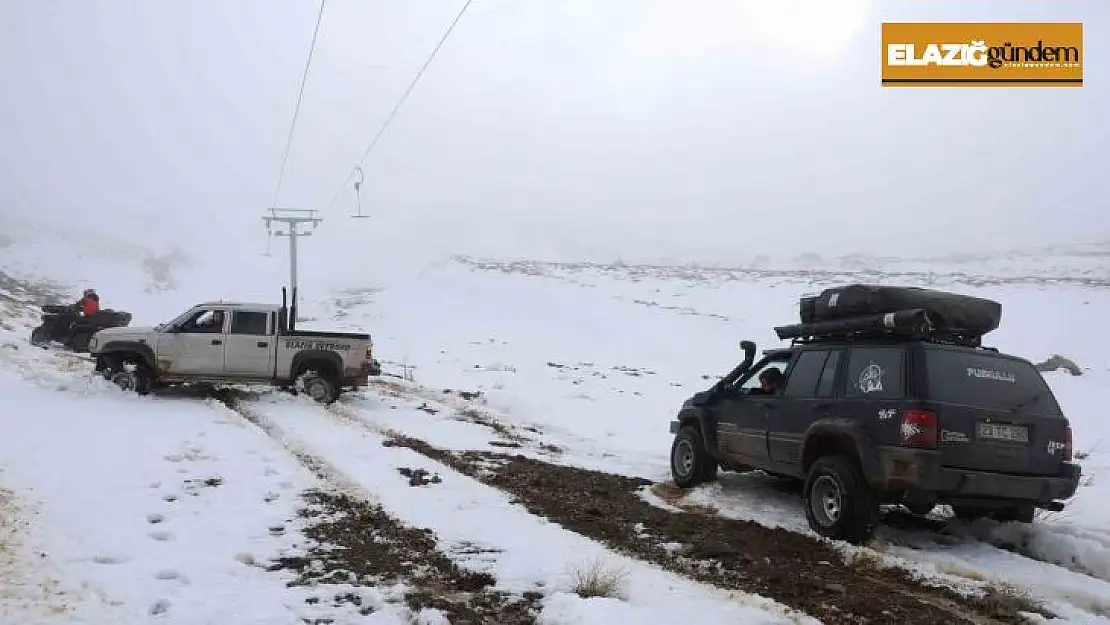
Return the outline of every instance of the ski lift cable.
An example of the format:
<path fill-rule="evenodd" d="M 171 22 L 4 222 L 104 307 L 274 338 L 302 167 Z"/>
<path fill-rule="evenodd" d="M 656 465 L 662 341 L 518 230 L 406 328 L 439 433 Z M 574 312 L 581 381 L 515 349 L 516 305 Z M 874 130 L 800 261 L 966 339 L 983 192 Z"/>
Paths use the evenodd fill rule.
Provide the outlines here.
<path fill-rule="evenodd" d="M 276 208 L 282 186 L 300 107 L 310 69 L 325 6 L 327 0 L 320 0 L 320 6 L 298 93 L 295 102 L 293 115 L 284 150 L 277 183 L 270 206 Z"/>
<path fill-rule="evenodd" d="M 439 41 L 414 77 L 389 114 L 352 170 L 340 185 L 326 207 L 325 211 L 331 208 L 341 195 L 342 191 L 357 171 L 361 171 L 361 166 L 369 155 L 392 122 L 398 112 L 438 53 L 473 0 L 467 0 L 461 8 Z"/>

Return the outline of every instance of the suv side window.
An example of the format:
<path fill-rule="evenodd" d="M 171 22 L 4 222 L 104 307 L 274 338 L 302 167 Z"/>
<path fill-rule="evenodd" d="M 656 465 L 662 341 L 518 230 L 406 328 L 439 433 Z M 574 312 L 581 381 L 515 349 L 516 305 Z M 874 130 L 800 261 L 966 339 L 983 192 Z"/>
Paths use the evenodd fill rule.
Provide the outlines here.
<path fill-rule="evenodd" d="M 812 398 L 816 396 L 816 391 L 830 350 L 814 350 L 802 352 L 793 366 L 785 387 L 784 396 L 795 398 Z"/>
<path fill-rule="evenodd" d="M 757 369 L 753 369 L 750 373 L 748 378 L 741 384 L 735 387 L 747 392 L 760 386 L 759 375 L 768 369 L 775 368 L 784 373 L 790 360 L 789 354 L 766 362 Z"/>
<path fill-rule="evenodd" d="M 232 319 L 230 334 L 249 335 L 266 335 L 268 318 L 268 313 L 255 311 L 234 311 Z"/>
<path fill-rule="evenodd" d="M 887 347 L 853 347 L 850 352 L 846 378 L 846 397 L 851 398 L 880 399 L 892 399 L 901 398 L 903 393 L 904 349 L 900 347 Z"/>
<path fill-rule="evenodd" d="M 832 397 L 835 393 L 835 385 L 836 375 L 843 350 L 834 350 L 829 352 L 818 385 L 816 396 L 822 398 Z"/>

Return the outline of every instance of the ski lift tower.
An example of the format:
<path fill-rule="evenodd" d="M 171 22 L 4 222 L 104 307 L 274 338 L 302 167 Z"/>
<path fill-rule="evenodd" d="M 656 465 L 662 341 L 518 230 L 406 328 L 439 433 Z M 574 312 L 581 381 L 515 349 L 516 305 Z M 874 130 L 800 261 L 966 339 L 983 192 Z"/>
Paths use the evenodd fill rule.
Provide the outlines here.
<path fill-rule="evenodd" d="M 311 223 L 314 230 L 323 219 L 316 217 L 316 209 L 308 209 L 270 208 L 270 215 L 263 217 L 268 230 L 272 236 L 289 236 L 290 283 L 291 299 L 291 310 L 296 310 L 297 298 L 297 237 L 311 236 L 311 231 L 302 231 L 298 228 L 303 224 Z M 282 232 L 273 232 L 274 224 L 284 225 L 286 229 Z"/>

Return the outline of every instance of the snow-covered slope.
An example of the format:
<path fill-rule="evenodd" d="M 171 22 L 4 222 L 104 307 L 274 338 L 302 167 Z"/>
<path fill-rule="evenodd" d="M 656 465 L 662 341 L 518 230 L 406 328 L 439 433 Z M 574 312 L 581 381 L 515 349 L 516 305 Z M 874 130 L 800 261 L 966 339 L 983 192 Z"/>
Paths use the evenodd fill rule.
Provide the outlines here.
<path fill-rule="evenodd" d="M 669 422 L 681 401 L 733 367 L 741 356 L 737 341 L 752 338 L 763 348 L 778 345 L 772 326 L 795 321 L 798 295 L 838 282 L 855 280 L 929 286 L 991 297 L 1004 303 L 1004 321 L 990 343 L 1037 362 L 1057 353 L 1077 360 L 1085 374 L 1074 378 L 1062 370 L 1045 374 L 1073 424 L 1087 480 L 1066 511 L 1040 519 L 1032 528 L 983 522 L 969 528 L 953 522 L 941 534 L 888 528 L 878 542 L 879 553 L 916 562 L 923 569 L 974 579 L 998 579 L 1030 588 L 1040 597 L 1081 609 L 1071 615 L 1082 620 L 1110 608 L 1110 482 L 1102 474 L 1110 467 L 1109 424 L 1101 415 L 1101 400 L 1110 394 L 1110 343 L 1096 332 L 1110 304 L 1110 290 L 1091 283 L 1004 277 L 981 271 L 969 276 L 943 274 L 928 267 L 920 270 L 928 279 L 840 271 L 831 277 L 800 271 L 770 275 L 683 268 L 569 266 L 540 263 L 467 263 L 446 264 L 405 286 L 357 297 L 337 298 L 320 315 L 374 328 L 378 352 L 390 371 L 428 387 L 480 391 L 483 405 L 513 425 L 543 431 L 541 443 L 566 449 L 558 461 L 665 482 L 668 477 Z M 798 497 L 783 495 L 758 475 L 733 475 L 688 497 L 687 502 L 713 506 L 726 515 L 808 533 Z M 449 446 L 448 436 L 424 433 Z"/>
<path fill-rule="evenodd" d="M 795 609 L 832 624 L 855 615 L 907 623 L 983 622 L 987 613 L 1003 620 L 1037 603 L 1072 623 L 1110 622 L 1110 534 L 1108 422 L 1101 417 L 1101 401 L 1110 391 L 1110 344 L 1095 331 L 1110 304 L 1107 267 L 1061 260 L 1065 255 L 1009 261 L 892 261 L 834 271 L 590 265 L 454 260 L 427 267 L 416 278 L 350 286 L 302 303 L 311 327 L 369 329 L 388 376 L 328 409 L 265 389 L 130 397 L 101 384 L 80 359 L 28 348 L 30 308 L 10 303 L 30 300 L 46 286 L 10 282 L 0 330 L 0 421 L 13 435 L 0 441 L 0 554 L 2 622 L 180 622 L 292 623 L 321 616 L 341 622 L 475 621 L 487 617 L 503 623 L 740 623 L 806 621 Z M 1037 361 L 1057 352 L 1078 361 L 1084 375 L 1045 374 L 1073 424 L 1087 479 L 1067 511 L 1024 525 L 948 522 L 942 509 L 929 524 L 891 516 L 873 544 L 861 549 L 818 539 L 806 528 L 799 497 L 758 474 L 731 474 L 682 498 L 668 487 L 669 420 L 682 400 L 736 365 L 741 338 L 777 346 L 771 326 L 794 321 L 798 294 L 848 280 L 928 285 L 992 297 L 1004 303 L 1004 319 L 991 344 Z M 133 311 L 136 324 L 161 321 L 187 304 L 221 297 L 247 300 L 279 292 L 281 267 L 224 266 L 217 257 L 176 260 L 172 281 L 152 279 L 150 255 L 139 249 L 106 255 L 90 248 L 80 265 L 56 261 L 47 247 L 22 243 L 0 249 L 6 274 L 57 279 L 70 293 L 93 280 L 112 306 Z M 614 582 L 591 598 L 579 581 L 596 564 L 592 582 Z M 352 557 L 325 553 L 319 542 L 341 544 Z M 61 593 L 42 597 L 41 582 Z"/>

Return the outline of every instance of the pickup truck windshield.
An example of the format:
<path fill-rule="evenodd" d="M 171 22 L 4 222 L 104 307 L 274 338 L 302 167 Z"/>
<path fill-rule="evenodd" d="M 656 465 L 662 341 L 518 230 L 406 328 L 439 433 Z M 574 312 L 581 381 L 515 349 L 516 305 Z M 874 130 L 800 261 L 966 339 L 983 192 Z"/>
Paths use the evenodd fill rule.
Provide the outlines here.
<path fill-rule="evenodd" d="M 1060 415 L 1061 411 L 1046 383 L 1036 369 L 1028 363 L 988 353 L 976 353 L 926 346 L 925 355 L 928 380 L 929 398 L 934 401 L 960 404 L 986 408 L 1012 410 L 1028 414 Z"/>

